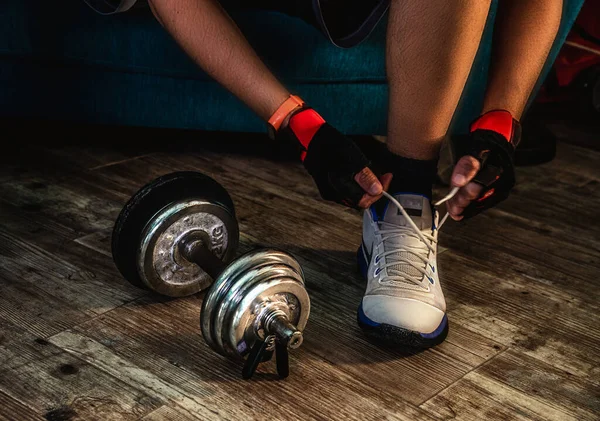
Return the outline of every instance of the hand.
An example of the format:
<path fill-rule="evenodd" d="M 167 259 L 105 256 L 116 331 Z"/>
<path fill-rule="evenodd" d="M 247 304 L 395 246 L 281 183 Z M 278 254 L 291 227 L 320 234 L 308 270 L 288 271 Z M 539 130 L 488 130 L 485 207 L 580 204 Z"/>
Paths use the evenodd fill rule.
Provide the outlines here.
<path fill-rule="evenodd" d="M 374 170 L 373 163 L 361 150 L 352 139 L 344 135 L 325 122 L 315 133 L 307 149 L 303 163 L 315 181 L 323 199 L 333 201 L 354 208 L 367 208 L 382 197 L 383 190 L 388 188 L 391 181 L 391 174 L 386 174 L 378 178 Z"/>
<path fill-rule="evenodd" d="M 459 187 L 458 193 L 447 202 L 447 209 L 450 216 L 454 220 L 459 221 L 463 219 L 462 213 L 471 202 L 479 197 L 483 188 L 482 185 L 471 181 L 480 170 L 480 162 L 473 156 L 466 155 L 459 159 L 454 169 L 450 183 L 452 188 Z"/>
<path fill-rule="evenodd" d="M 313 178 L 323 199 L 339 203 L 352 208 L 367 208 L 382 197 L 383 190 L 389 188 L 392 176 L 388 174 L 378 177 L 373 170 L 373 163 L 361 150 L 350 137 L 344 135 L 329 124 L 315 111 L 310 108 L 304 108 L 292 117 L 287 125 L 282 126 L 276 135 L 276 139 L 290 146 L 299 152 L 303 164 Z"/>
<path fill-rule="evenodd" d="M 370 168 L 366 167 L 364 169 L 355 175 L 354 179 L 366 193 L 362 197 L 358 203 L 358 207 L 365 209 L 369 207 L 382 197 L 382 192 L 387 190 L 389 188 L 392 178 L 392 174 L 388 173 L 383 175 L 379 178 L 372 172 Z"/>
<path fill-rule="evenodd" d="M 515 149 L 519 145 L 522 131 L 520 123 L 506 110 L 493 110 L 482 115 L 471 124 L 469 133 L 465 135 L 453 136 L 451 140 L 453 154 L 457 159 L 450 182 L 451 187 L 459 189 L 453 198 L 447 202 L 448 213 L 453 219 L 458 221 L 466 218 L 470 218 L 498 204 L 507 198 L 516 182 L 514 159 Z"/>

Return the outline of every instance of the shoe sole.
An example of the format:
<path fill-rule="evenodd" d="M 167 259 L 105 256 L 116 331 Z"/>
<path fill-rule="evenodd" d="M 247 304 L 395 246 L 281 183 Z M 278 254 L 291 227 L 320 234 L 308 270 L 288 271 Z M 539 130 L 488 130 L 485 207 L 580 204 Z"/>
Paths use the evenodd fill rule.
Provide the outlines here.
<path fill-rule="evenodd" d="M 441 343 L 446 339 L 449 329 L 449 322 L 445 314 L 439 326 L 432 333 L 426 334 L 383 323 L 378 323 L 369 319 L 364 313 L 361 302 L 357 312 L 357 321 L 359 326 L 368 337 L 380 343 L 390 346 L 405 348 L 408 350 L 425 349 L 435 346 Z M 358 249 L 357 254 L 358 270 L 366 281 L 367 279 L 368 265 L 362 245 Z"/>

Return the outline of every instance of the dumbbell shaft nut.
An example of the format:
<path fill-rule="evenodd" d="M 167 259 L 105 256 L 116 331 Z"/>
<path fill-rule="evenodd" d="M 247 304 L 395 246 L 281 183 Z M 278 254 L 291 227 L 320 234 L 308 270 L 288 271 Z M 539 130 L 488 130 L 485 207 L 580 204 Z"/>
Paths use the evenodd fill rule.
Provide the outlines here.
<path fill-rule="evenodd" d="M 295 349 L 301 346 L 303 339 L 302 332 L 297 329 L 289 320 L 285 313 L 280 310 L 275 310 L 266 314 L 263 320 L 263 325 L 268 335 L 274 334 L 278 341 L 290 349 Z"/>

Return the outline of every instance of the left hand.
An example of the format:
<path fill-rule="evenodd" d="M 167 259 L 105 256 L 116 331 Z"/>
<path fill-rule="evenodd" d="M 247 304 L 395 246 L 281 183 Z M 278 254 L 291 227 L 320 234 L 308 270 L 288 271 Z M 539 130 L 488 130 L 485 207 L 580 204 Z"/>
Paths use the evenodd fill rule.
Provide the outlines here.
<path fill-rule="evenodd" d="M 459 221 L 463 219 L 462 213 L 465 209 L 472 201 L 477 199 L 481 193 L 483 186 L 472 181 L 480 169 L 480 162 L 473 156 L 466 155 L 459 159 L 453 171 L 450 184 L 452 189 L 454 187 L 459 187 L 458 193 L 447 202 L 447 209 L 450 216 L 454 220 Z"/>

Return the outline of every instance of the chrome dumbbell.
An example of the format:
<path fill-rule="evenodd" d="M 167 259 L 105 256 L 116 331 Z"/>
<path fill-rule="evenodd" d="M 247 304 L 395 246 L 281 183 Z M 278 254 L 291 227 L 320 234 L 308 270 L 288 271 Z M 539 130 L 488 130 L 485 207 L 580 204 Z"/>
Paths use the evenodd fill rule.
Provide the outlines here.
<path fill-rule="evenodd" d="M 250 379 L 260 363 L 271 359 L 275 352 L 279 377 L 288 377 L 288 350 L 298 348 L 303 342 L 302 334 L 309 317 L 310 301 L 305 288 L 304 275 L 299 263 L 290 255 L 280 250 L 270 249 L 254 250 L 234 259 L 239 239 L 239 231 L 233 203 L 227 191 L 212 178 L 198 172 L 176 172 L 160 177 L 141 188 L 123 208 L 114 226 L 112 240 L 112 252 L 115 263 L 121 274 L 132 284 L 168 297 L 181 297 L 207 290 L 202 305 L 200 320 L 201 332 L 208 345 L 218 353 L 229 358 L 245 360 L 242 376 Z"/>

